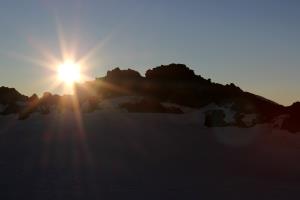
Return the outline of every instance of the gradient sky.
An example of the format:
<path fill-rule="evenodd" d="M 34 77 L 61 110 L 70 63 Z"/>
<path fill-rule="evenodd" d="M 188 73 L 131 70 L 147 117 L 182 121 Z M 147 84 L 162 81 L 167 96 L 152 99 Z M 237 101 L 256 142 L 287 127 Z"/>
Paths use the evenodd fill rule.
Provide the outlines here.
<path fill-rule="evenodd" d="M 194 69 L 196 73 L 220 83 L 235 83 L 243 89 L 263 96 L 285 105 L 289 105 L 300 98 L 299 78 L 300 74 L 300 3 L 296 0 L 202 0 L 150 0 L 54 0 L 0 0 L 0 85 L 14 87 L 24 94 L 30 95 L 34 93 L 40 94 L 44 91 L 60 92 L 48 87 L 56 79 L 50 79 L 54 72 L 29 60 L 46 60 L 42 52 L 47 50 L 57 57 L 61 57 L 58 33 L 62 31 L 69 49 L 77 42 L 77 58 L 84 56 L 91 48 L 96 50 L 89 59 L 86 73 L 91 77 L 103 76 L 107 70 L 115 67 L 135 69 L 144 74 L 145 70 L 162 64 L 177 63 L 183 63 Z"/>

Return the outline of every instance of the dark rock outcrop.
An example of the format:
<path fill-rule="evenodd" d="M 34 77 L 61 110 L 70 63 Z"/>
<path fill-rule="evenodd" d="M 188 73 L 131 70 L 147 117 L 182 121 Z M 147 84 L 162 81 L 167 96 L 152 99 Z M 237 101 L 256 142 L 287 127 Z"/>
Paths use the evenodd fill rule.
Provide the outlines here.
<path fill-rule="evenodd" d="M 19 93 L 16 89 L 12 88 L 4 87 L 0 87 L 0 104 L 7 106 L 5 108 L 0 114 L 4 115 L 13 114 L 20 112 L 22 110 L 22 106 L 21 103 L 25 103 L 28 99 L 28 97 Z"/>
<path fill-rule="evenodd" d="M 19 93 L 16 89 L 12 88 L 4 87 L 0 87 L 0 104 L 7 105 L 18 101 L 23 102 L 27 101 L 28 97 Z"/>
<path fill-rule="evenodd" d="M 227 126 L 227 124 L 224 119 L 225 119 L 225 115 L 226 116 L 223 110 L 219 110 L 220 109 L 216 110 L 210 110 L 206 112 L 205 113 L 205 118 L 204 125 L 207 127 L 222 127 Z"/>
<path fill-rule="evenodd" d="M 288 116 L 283 122 L 281 128 L 285 130 L 287 130 L 294 133 L 296 132 L 300 132 L 300 102 L 296 102 L 291 105 L 292 106 L 287 107 L 287 110 Z"/>
<path fill-rule="evenodd" d="M 148 79 L 152 80 L 156 80 L 171 81 L 171 80 L 180 81 L 184 80 L 185 81 L 190 80 L 188 81 L 200 79 L 202 77 L 195 75 L 195 74 L 193 70 L 189 69 L 186 65 L 182 64 L 175 64 L 173 63 L 169 65 L 162 65 L 146 71 L 145 77 Z"/>
<path fill-rule="evenodd" d="M 129 112 L 148 113 L 167 113 L 182 114 L 183 112 L 181 109 L 173 106 L 165 106 L 163 105 L 158 101 L 154 99 L 142 99 L 141 101 L 134 103 L 130 102 L 121 104 L 120 107 L 125 109 Z"/>
<path fill-rule="evenodd" d="M 136 79 L 138 80 L 143 78 L 140 74 L 140 73 L 131 69 L 123 70 L 118 69 L 120 68 L 115 68 L 114 70 L 108 71 L 106 76 L 105 79 L 109 81 L 117 81 L 132 80 Z"/>
<path fill-rule="evenodd" d="M 122 70 L 117 68 L 107 72 L 106 76 L 101 78 L 81 84 L 76 85 L 76 103 L 74 97 L 69 95 L 60 96 L 45 92 L 41 98 L 35 94 L 30 97 L 21 94 L 13 88 L 0 87 L 0 104 L 4 105 L 1 114 L 6 114 L 19 113 L 19 119 L 27 119 L 31 113 L 36 112 L 43 114 L 50 114 L 52 107 L 62 112 L 67 109 L 74 109 L 75 102 L 79 108 L 84 102 L 89 105 L 87 110 L 90 111 L 97 109 L 99 99 L 109 98 L 127 95 L 137 95 L 145 98 L 139 102 L 122 104 L 121 107 L 131 112 L 149 112 L 172 113 L 182 113 L 181 109 L 174 107 L 166 107 L 160 102 L 167 102 L 195 108 L 201 108 L 209 104 L 213 103 L 219 106 L 227 105 L 231 105 L 231 109 L 236 113 L 235 119 L 236 123 L 226 124 L 224 121 L 225 113 L 221 110 L 217 110 L 206 113 L 205 125 L 209 127 L 230 125 L 242 127 L 248 127 L 249 125 L 244 123 L 242 119 L 246 114 L 255 114 L 257 117 L 254 122 L 249 124 L 252 126 L 258 123 L 270 123 L 280 115 L 287 115 L 280 128 L 295 132 L 300 132 L 300 102 L 295 103 L 289 107 L 285 107 L 269 100 L 254 94 L 244 91 L 232 83 L 224 85 L 212 82 L 210 79 L 205 79 L 183 64 L 176 64 L 172 64 L 155 67 L 146 71 L 145 77 L 141 76 L 139 72 L 131 69 Z"/>

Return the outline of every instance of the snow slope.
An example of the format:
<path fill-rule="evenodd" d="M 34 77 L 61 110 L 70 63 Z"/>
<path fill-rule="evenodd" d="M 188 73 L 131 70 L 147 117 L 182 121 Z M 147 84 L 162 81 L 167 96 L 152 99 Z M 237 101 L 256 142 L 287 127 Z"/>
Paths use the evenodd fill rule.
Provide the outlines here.
<path fill-rule="evenodd" d="M 116 112 L 111 110 L 118 110 L 116 101 L 102 103 L 101 109 L 91 113 L 74 113 L 69 111 L 62 113 L 54 112 L 48 115 L 33 114 L 29 119 L 21 121 L 14 115 L 0 116 L 0 199 L 141 199 L 284 199 L 299 198 L 300 180 L 300 135 L 278 130 L 267 124 L 258 125 L 251 128 L 238 128 L 234 127 L 218 128 L 207 128 L 203 126 L 204 110 L 191 110 L 183 114 L 160 114 Z"/>

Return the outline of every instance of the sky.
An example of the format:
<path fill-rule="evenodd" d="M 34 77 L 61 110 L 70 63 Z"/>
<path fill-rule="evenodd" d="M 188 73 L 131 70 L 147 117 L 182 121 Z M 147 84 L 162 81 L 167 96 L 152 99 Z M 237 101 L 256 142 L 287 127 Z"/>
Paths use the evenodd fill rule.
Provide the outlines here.
<path fill-rule="evenodd" d="M 91 79 L 105 75 L 107 71 L 116 67 L 123 69 L 132 68 L 144 74 L 146 70 L 162 64 L 177 63 L 183 63 L 205 78 L 209 78 L 213 81 L 225 84 L 233 82 L 244 90 L 260 95 L 285 105 L 289 105 L 300 99 L 300 90 L 298 78 L 300 74 L 300 2 L 296 0 L 153 0 L 30 0 L 23 1 L 16 0 L 0 0 L 0 85 L 14 87 L 23 94 L 29 95 L 36 93 L 40 95 L 45 91 L 60 93 L 61 89 L 52 87 L 56 80 L 55 76 L 56 72 L 43 65 L 52 65 L 49 55 L 62 61 L 62 47 L 67 51 L 74 52 L 75 59 L 86 58 L 84 73 Z"/>

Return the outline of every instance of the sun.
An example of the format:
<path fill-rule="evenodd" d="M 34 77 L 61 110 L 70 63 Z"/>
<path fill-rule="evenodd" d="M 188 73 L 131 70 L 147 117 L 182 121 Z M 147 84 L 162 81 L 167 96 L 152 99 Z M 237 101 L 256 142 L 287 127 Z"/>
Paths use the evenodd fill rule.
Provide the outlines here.
<path fill-rule="evenodd" d="M 81 78 L 81 73 L 80 68 L 81 68 L 80 64 L 77 63 L 71 60 L 68 60 L 58 65 L 57 72 L 58 77 L 60 81 L 64 82 L 65 84 L 72 85 L 76 82 L 79 82 Z"/>

